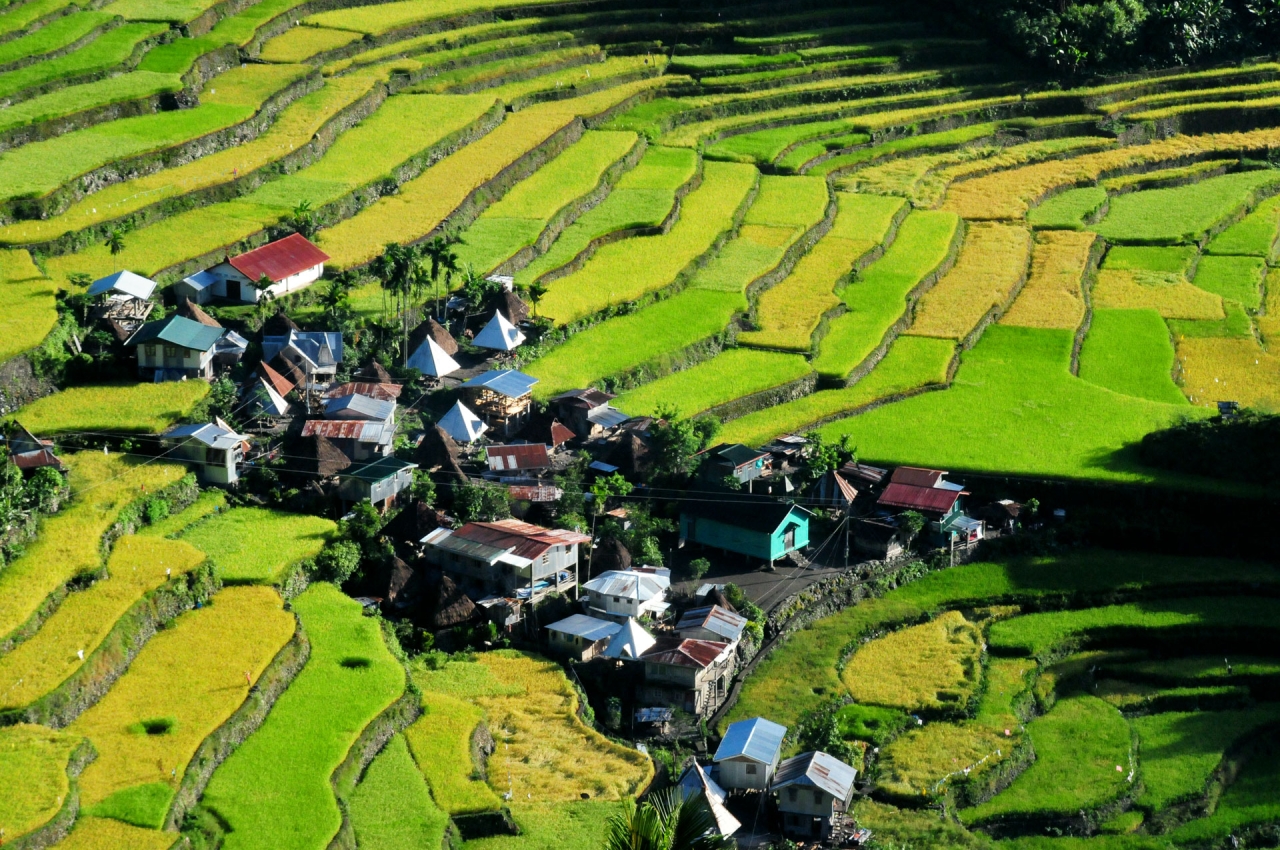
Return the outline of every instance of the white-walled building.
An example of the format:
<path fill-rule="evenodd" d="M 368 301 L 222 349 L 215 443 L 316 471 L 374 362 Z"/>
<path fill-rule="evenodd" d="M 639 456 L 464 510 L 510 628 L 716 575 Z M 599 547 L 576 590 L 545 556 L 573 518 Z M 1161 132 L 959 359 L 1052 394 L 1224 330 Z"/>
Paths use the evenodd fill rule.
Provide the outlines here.
<path fill-rule="evenodd" d="M 246 303 L 256 303 L 265 292 L 273 299 L 309 286 L 323 275 L 324 264 L 330 257 L 300 234 L 296 233 L 226 260 L 208 270 L 208 275 L 195 275 L 175 285 L 176 296 L 200 302 L 211 297 Z M 272 282 L 267 288 L 260 285 L 264 277 Z"/>
<path fill-rule="evenodd" d="M 729 726 L 712 760 L 719 766 L 720 785 L 729 790 L 766 790 L 778 766 L 787 728 L 764 718 L 758 717 L 735 722 Z"/>
<path fill-rule="evenodd" d="M 603 616 L 620 621 L 630 618 L 639 618 L 649 615 L 658 615 L 666 611 L 669 606 L 664 600 L 670 585 L 670 571 L 662 568 L 642 567 L 623 571 L 606 571 L 583 585 L 585 609 L 594 616 Z"/>

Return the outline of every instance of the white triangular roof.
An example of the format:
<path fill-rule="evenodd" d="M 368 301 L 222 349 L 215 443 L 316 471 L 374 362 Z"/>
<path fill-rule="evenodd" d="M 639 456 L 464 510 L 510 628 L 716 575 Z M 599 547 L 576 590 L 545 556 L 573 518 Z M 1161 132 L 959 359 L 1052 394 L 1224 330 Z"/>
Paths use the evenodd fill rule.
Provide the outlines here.
<path fill-rule="evenodd" d="M 495 311 L 494 316 L 474 339 L 474 344 L 479 347 L 503 351 L 512 351 L 525 341 L 524 335 L 507 320 L 500 311 Z"/>
<path fill-rule="evenodd" d="M 258 386 L 254 387 L 250 385 L 251 389 L 247 395 L 254 395 L 262 410 L 277 415 L 284 415 L 289 410 L 289 404 L 266 379 L 260 376 Z"/>
<path fill-rule="evenodd" d="M 422 374 L 437 377 L 442 377 L 452 373 L 460 368 L 459 364 L 440 346 L 429 335 L 420 346 L 412 353 L 406 365 L 419 370 Z"/>
<path fill-rule="evenodd" d="M 95 281 L 89 287 L 87 294 L 93 296 L 113 291 L 123 293 L 138 299 L 145 300 L 150 298 L 157 286 L 154 281 L 126 270 L 122 270 Z"/>
<path fill-rule="evenodd" d="M 475 440 L 488 429 L 487 425 L 469 409 L 459 401 L 441 419 L 437 424 L 457 442 L 469 443 Z"/>
<path fill-rule="evenodd" d="M 634 659 L 638 658 L 650 649 L 656 643 L 656 639 L 641 626 L 635 618 L 629 617 L 622 629 L 613 636 L 603 654 L 605 657 L 614 658 Z"/>
<path fill-rule="evenodd" d="M 710 766 L 702 767 L 695 762 L 684 771 L 678 782 L 683 795 L 703 793 L 715 819 L 717 828 L 721 835 L 730 836 L 741 828 L 741 824 L 725 807 L 726 793 L 719 785 L 710 778 Z"/>

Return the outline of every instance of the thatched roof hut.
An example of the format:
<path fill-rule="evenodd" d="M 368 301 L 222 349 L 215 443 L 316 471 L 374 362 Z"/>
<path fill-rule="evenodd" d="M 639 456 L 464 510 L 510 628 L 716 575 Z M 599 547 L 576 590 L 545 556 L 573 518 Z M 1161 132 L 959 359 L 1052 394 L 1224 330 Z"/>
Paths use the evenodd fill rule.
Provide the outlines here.
<path fill-rule="evenodd" d="M 433 318 L 428 317 L 415 328 L 410 335 L 408 347 L 409 351 L 414 351 L 425 342 L 427 338 L 432 339 L 446 354 L 455 355 L 459 349 L 457 342 L 445 328 Z"/>
<path fill-rule="evenodd" d="M 618 540 L 610 537 L 594 549 L 591 559 L 591 568 L 593 573 L 597 575 L 609 570 L 622 571 L 629 569 L 632 564 L 632 557 L 627 548 Z"/>
<path fill-rule="evenodd" d="M 282 311 L 278 311 L 264 322 L 261 331 L 264 336 L 287 336 L 290 331 L 295 331 L 300 330 L 299 326 L 295 323 Z"/>
<path fill-rule="evenodd" d="M 307 471 L 313 472 L 319 476 L 325 478 L 336 475 L 352 465 L 351 459 L 336 446 L 332 441 L 325 437 L 317 435 L 304 442 L 304 455 L 307 460 Z"/>
<path fill-rule="evenodd" d="M 477 608 L 470 598 L 458 588 L 455 582 L 446 575 L 442 577 L 434 589 L 430 627 L 436 630 L 451 628 L 468 622 L 475 616 Z"/>

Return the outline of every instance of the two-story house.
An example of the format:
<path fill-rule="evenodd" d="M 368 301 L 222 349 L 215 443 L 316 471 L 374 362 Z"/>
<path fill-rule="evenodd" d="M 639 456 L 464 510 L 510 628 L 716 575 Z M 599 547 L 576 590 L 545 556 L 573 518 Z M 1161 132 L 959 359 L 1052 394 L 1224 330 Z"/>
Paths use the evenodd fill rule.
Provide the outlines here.
<path fill-rule="evenodd" d="M 945 480 L 946 471 L 911 467 L 899 467 L 894 470 L 889 483 L 877 501 L 878 506 L 899 511 L 916 511 L 929 520 L 931 531 L 945 539 L 964 544 L 976 542 L 982 538 L 983 523 L 966 516 L 962 509 L 962 497 L 968 494 L 962 485 Z"/>
<path fill-rule="evenodd" d="M 600 436 L 613 429 L 629 418 L 610 404 L 615 396 L 594 388 L 570 390 L 554 397 L 549 402 L 558 419 L 579 436 L 586 438 L 594 438 Z"/>
<path fill-rule="evenodd" d="M 136 351 L 139 373 L 145 378 L 156 380 L 179 380 L 187 378 L 211 378 L 216 345 L 224 333 L 223 329 L 210 327 L 180 316 L 175 315 L 162 320 L 144 324 L 135 331 L 125 344 Z"/>
<path fill-rule="evenodd" d="M 640 659 L 644 666 L 644 682 L 640 689 L 639 699 L 642 704 L 660 704 L 676 706 L 694 715 L 708 715 L 714 713 L 726 699 L 736 664 L 736 653 L 730 644 L 722 642 L 665 637 L 659 639 Z"/>
<path fill-rule="evenodd" d="M 512 519 L 493 522 L 472 522 L 456 530 L 438 528 L 422 539 L 428 560 L 438 565 L 462 586 L 481 595 L 495 593 L 535 599 L 551 591 L 567 591 L 576 587 L 580 545 L 591 541 L 589 536 L 563 529 L 550 529 Z"/>
<path fill-rule="evenodd" d="M 583 605 L 590 614 L 620 621 L 630 618 L 640 618 L 651 615 L 660 615 L 670 607 L 665 598 L 670 585 L 670 571 L 663 568 L 642 567 L 625 570 L 604 572 L 583 585 Z"/>
<path fill-rule="evenodd" d="M 164 433 L 162 439 L 167 451 L 165 456 L 187 462 L 194 466 L 197 477 L 208 483 L 226 485 L 235 484 L 239 478 L 240 467 L 244 459 L 244 437 L 218 425 L 207 423 L 177 426 Z"/>
<path fill-rule="evenodd" d="M 676 626 L 676 630 L 682 637 L 705 640 L 724 641 L 736 647 L 739 642 L 747 624 L 747 618 L 717 605 L 710 605 L 687 610 L 681 617 Z"/>
<path fill-rule="evenodd" d="M 774 776 L 772 787 L 782 819 L 783 833 L 790 837 L 804 839 L 825 839 L 830 836 L 834 819 L 846 812 L 854 792 L 855 769 L 821 750 L 801 754 L 782 762 Z"/>
<path fill-rule="evenodd" d="M 262 341 L 262 360 L 271 364 L 278 356 L 288 368 L 309 381 L 331 379 L 345 356 L 341 332 L 301 331 L 290 328 L 286 334 L 264 334 Z M 303 382 L 295 379 L 295 383 Z"/>
<path fill-rule="evenodd" d="M 764 718 L 757 717 L 730 724 L 713 758 L 719 769 L 720 785 L 729 790 L 767 790 L 778 765 L 787 728 Z"/>

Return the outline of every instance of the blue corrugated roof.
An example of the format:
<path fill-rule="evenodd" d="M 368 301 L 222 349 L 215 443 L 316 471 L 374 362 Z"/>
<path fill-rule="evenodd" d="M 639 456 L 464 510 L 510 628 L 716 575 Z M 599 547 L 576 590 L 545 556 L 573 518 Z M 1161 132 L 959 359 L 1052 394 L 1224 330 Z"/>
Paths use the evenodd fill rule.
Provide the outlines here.
<path fill-rule="evenodd" d="M 780 752 L 788 728 L 763 718 L 758 717 L 736 722 L 729 726 L 714 757 L 714 761 L 718 762 L 725 759 L 744 756 L 765 764 L 772 764 Z"/>
<path fill-rule="evenodd" d="M 602 620 L 583 614 L 576 614 L 547 626 L 548 630 L 581 637 L 589 642 L 594 642 L 611 636 L 621 630 L 622 626 L 618 623 Z"/>
<path fill-rule="evenodd" d="M 537 383 L 537 379 L 516 370 L 491 370 L 475 377 L 460 385 L 465 388 L 485 388 L 512 398 L 518 398 L 531 392 L 533 385 Z"/>

